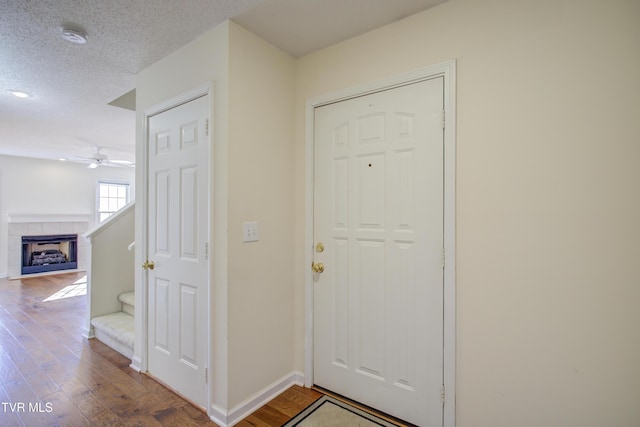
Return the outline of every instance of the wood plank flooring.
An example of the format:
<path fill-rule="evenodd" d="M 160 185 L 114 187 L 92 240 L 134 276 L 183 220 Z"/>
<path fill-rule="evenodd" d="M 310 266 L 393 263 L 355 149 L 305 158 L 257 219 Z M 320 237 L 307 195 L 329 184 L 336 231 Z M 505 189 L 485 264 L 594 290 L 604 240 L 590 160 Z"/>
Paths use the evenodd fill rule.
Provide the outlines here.
<path fill-rule="evenodd" d="M 35 426 L 215 426 L 203 412 L 150 378 L 131 369 L 129 360 L 98 341 L 85 339 L 81 336 L 86 330 L 87 296 L 75 296 L 57 299 L 50 297 L 62 290 L 71 295 L 82 287 L 84 273 L 69 273 L 11 281 L 0 278 L 0 426 Z M 279 426 L 286 422 L 321 396 L 319 392 L 294 386 L 239 423 L 239 427 L 258 426 Z"/>

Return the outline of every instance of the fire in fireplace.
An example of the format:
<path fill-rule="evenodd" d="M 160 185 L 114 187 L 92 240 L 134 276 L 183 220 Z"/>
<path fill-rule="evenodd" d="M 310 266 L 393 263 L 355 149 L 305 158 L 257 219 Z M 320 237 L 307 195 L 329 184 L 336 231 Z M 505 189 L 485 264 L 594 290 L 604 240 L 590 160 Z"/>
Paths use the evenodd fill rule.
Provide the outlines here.
<path fill-rule="evenodd" d="M 63 235 L 22 236 L 22 274 L 27 274 L 72 269 L 77 269 L 77 234 L 67 234 Z"/>

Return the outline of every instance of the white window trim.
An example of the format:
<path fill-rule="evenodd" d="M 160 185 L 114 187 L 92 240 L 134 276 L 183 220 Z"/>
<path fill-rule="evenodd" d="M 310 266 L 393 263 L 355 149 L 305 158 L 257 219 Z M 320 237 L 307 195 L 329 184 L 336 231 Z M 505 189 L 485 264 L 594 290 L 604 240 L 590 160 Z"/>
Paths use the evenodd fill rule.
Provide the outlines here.
<path fill-rule="evenodd" d="M 131 183 L 128 181 L 118 180 L 102 179 L 98 179 L 96 187 L 96 198 L 95 205 L 96 207 L 95 212 L 96 224 L 100 224 L 104 222 L 100 219 L 102 211 L 100 209 L 100 190 L 101 184 L 110 184 L 117 185 L 126 186 L 126 197 L 125 206 L 131 202 Z"/>

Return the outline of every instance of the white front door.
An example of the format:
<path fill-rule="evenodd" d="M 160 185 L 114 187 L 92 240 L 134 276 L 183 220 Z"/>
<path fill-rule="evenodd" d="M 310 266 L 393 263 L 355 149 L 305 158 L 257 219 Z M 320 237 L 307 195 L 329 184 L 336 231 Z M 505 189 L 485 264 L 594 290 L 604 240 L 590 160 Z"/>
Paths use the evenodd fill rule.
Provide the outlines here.
<path fill-rule="evenodd" d="M 150 117 L 148 147 L 148 257 L 155 267 L 148 270 L 148 369 L 150 374 L 203 408 L 207 407 L 208 314 L 209 282 L 207 253 L 208 237 L 209 175 L 208 171 L 209 143 L 207 118 L 209 113 L 208 97 L 204 96 Z"/>
<path fill-rule="evenodd" d="M 443 78 L 440 77 L 320 107 L 315 109 L 314 212 L 314 262 L 323 264 L 324 272 L 314 274 L 314 383 L 318 385 L 397 417 L 424 427 L 441 426 L 443 422 L 442 390 L 443 380 Z"/>

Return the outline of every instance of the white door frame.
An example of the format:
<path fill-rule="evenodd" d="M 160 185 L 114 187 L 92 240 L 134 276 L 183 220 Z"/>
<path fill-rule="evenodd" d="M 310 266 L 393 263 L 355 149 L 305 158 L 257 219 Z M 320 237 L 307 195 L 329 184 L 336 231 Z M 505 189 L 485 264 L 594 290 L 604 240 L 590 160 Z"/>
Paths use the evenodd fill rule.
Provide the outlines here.
<path fill-rule="evenodd" d="M 444 105 L 445 113 L 444 146 L 444 235 L 445 257 L 443 300 L 443 325 L 444 331 L 443 356 L 444 366 L 443 371 L 445 392 L 444 411 L 444 427 L 455 427 L 456 312 L 455 247 L 455 220 L 456 136 L 456 104 L 456 62 L 453 60 L 359 86 L 313 98 L 306 102 L 305 217 L 305 265 L 309 267 L 305 269 L 305 386 L 310 387 L 314 384 L 313 371 L 313 275 L 310 267 L 313 261 L 313 248 L 314 159 L 314 111 L 317 107 L 436 77 L 444 77 Z"/>
<path fill-rule="evenodd" d="M 199 86 L 144 110 L 143 131 L 143 140 L 141 152 L 142 158 L 135 165 L 142 170 L 136 176 L 142 181 L 138 188 L 137 196 L 141 203 L 136 203 L 137 216 L 136 245 L 136 259 L 140 265 L 149 258 L 147 221 L 149 210 L 148 202 L 149 196 L 148 163 L 149 149 L 148 145 L 149 131 L 149 121 L 151 117 L 194 100 L 203 96 L 209 96 L 209 110 L 208 115 L 209 123 L 212 123 L 213 111 L 213 81 Z M 138 274 L 135 282 L 141 285 L 136 286 L 136 308 L 136 319 L 136 327 L 140 327 L 140 333 L 135 333 L 137 350 L 131 365 L 134 369 L 144 372 L 148 372 L 148 300 L 149 293 L 148 286 L 148 276 L 145 270 L 140 268 L 136 270 Z M 207 341 L 207 366 L 211 367 L 211 336 L 210 332 L 211 316 L 210 296 L 211 292 L 211 260 L 207 266 L 209 282 L 207 297 L 207 321 L 205 334 Z M 207 179 L 209 186 L 209 201 L 213 199 L 211 191 L 213 187 L 211 176 L 213 175 L 211 157 L 211 153 L 213 149 L 213 131 L 209 131 L 209 150 L 208 167 L 209 175 Z M 208 225 L 206 241 L 211 243 L 211 220 L 210 203 L 207 201 L 208 217 L 207 223 Z M 208 378 L 206 405 L 208 416 L 211 406 L 211 378 Z"/>

